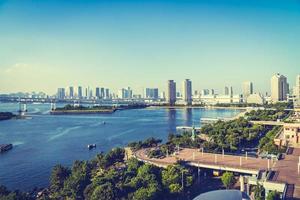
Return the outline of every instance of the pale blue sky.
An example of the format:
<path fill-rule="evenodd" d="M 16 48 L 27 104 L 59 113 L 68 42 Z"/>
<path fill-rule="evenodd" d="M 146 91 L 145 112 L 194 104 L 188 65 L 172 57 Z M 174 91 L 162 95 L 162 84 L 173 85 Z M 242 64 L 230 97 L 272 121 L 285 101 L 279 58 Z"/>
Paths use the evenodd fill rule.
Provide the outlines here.
<path fill-rule="evenodd" d="M 55 92 L 57 87 L 65 87 L 69 85 L 96 86 L 103 86 L 116 90 L 122 87 L 130 86 L 138 92 L 145 87 L 158 87 L 164 90 L 167 79 L 174 79 L 180 87 L 183 79 L 190 78 L 193 82 L 193 89 L 214 88 L 220 91 L 226 85 L 232 85 L 235 91 L 240 91 L 242 81 L 249 80 L 254 82 L 255 91 L 265 92 L 269 90 L 270 78 L 274 73 L 279 72 L 287 76 L 290 85 L 294 85 L 296 74 L 300 73 L 300 0 L 221 0 L 143 1 L 112 0 L 108 1 L 76 0 L 72 1 L 54 0 L 31 1 L 27 0 L 0 0 L 0 93 L 20 91 L 44 91 L 51 94 Z"/>

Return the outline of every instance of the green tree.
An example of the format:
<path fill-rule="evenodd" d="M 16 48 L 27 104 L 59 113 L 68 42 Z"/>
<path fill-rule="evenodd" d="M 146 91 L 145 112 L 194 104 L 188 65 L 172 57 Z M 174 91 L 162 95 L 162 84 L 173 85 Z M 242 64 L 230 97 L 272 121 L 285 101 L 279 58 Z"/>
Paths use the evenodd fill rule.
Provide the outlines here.
<path fill-rule="evenodd" d="M 115 199 L 115 197 L 116 197 L 114 192 L 114 188 L 111 183 L 105 183 L 107 184 L 100 185 L 95 188 L 91 196 L 91 200 L 102 200 Z"/>
<path fill-rule="evenodd" d="M 264 190 L 263 186 L 257 183 L 256 187 L 255 185 L 254 194 L 255 200 L 263 200 L 265 199 L 265 195 L 263 194 L 265 194 L 265 190 Z"/>
<path fill-rule="evenodd" d="M 270 191 L 268 194 L 266 199 L 269 200 L 280 200 L 280 194 L 276 191 Z"/>
<path fill-rule="evenodd" d="M 232 172 L 226 172 L 222 175 L 221 179 L 223 184 L 226 188 L 227 189 L 231 188 L 234 184 L 235 182 L 235 178 Z"/>
<path fill-rule="evenodd" d="M 52 172 L 50 178 L 50 190 L 53 196 L 55 197 L 59 197 L 60 194 L 59 193 L 63 188 L 65 180 L 69 177 L 70 173 L 70 170 L 67 168 L 66 168 L 61 165 L 56 165 L 52 170 Z"/>

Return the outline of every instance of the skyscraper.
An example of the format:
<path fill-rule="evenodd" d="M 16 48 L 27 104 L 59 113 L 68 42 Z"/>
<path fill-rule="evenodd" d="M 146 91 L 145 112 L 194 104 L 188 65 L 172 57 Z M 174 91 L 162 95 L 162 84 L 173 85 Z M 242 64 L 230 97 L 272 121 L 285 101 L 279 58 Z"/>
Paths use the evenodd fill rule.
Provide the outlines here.
<path fill-rule="evenodd" d="M 81 99 L 82 99 L 83 95 L 82 91 L 82 87 L 80 86 L 78 86 L 78 98 Z"/>
<path fill-rule="evenodd" d="M 175 80 L 169 80 L 168 82 L 168 86 L 167 101 L 169 104 L 169 105 L 173 106 L 171 105 L 175 105 L 176 99 L 176 82 L 173 81 Z"/>
<path fill-rule="evenodd" d="M 109 89 L 107 87 L 105 90 L 105 98 L 107 99 L 111 98 L 110 97 Z"/>
<path fill-rule="evenodd" d="M 253 83 L 249 81 L 245 81 L 245 83 L 244 81 L 242 85 L 243 93 L 243 97 L 246 98 L 250 95 L 253 94 Z"/>
<path fill-rule="evenodd" d="M 229 95 L 229 88 L 226 86 L 225 85 L 224 91 L 224 95 L 228 95 L 227 96 Z"/>
<path fill-rule="evenodd" d="M 185 79 L 183 82 L 183 100 L 184 100 L 186 105 L 192 105 L 192 83 L 189 79 Z"/>
<path fill-rule="evenodd" d="M 101 95 L 100 94 L 100 88 L 98 87 L 96 87 L 95 94 L 96 98 L 99 99 L 100 99 Z"/>
<path fill-rule="evenodd" d="M 69 88 L 69 97 L 72 98 L 74 97 L 74 88 L 75 87 L 71 86 Z"/>
<path fill-rule="evenodd" d="M 145 91 L 145 93 L 144 97 L 147 98 L 154 99 L 158 99 L 158 88 L 146 88 Z"/>
<path fill-rule="evenodd" d="M 105 97 L 105 88 L 101 88 L 100 91 L 100 97 L 103 98 Z"/>
<path fill-rule="evenodd" d="M 65 97 L 65 88 L 58 88 L 57 93 L 57 98 L 60 99 L 64 99 Z"/>
<path fill-rule="evenodd" d="M 271 79 L 271 100 L 274 102 L 283 101 L 287 100 L 288 89 L 287 78 L 284 76 L 278 73 L 274 75 L 273 75 Z"/>
<path fill-rule="evenodd" d="M 230 95 L 232 98 L 233 94 L 233 87 L 231 85 L 230 90 Z"/>

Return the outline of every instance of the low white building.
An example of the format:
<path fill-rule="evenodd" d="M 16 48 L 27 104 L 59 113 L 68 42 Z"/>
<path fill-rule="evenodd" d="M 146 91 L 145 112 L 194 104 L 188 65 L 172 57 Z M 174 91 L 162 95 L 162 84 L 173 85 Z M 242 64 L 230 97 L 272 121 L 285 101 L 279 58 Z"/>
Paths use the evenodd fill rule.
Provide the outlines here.
<path fill-rule="evenodd" d="M 264 104 L 265 102 L 265 100 L 263 96 L 259 93 L 254 93 L 256 94 L 251 94 L 247 97 L 246 102 L 246 103 L 253 104 Z"/>
<path fill-rule="evenodd" d="M 242 95 L 220 95 L 214 94 L 216 95 L 204 95 L 200 96 L 200 101 L 204 103 L 209 105 L 222 104 L 227 104 L 242 103 L 243 97 L 242 99 Z"/>

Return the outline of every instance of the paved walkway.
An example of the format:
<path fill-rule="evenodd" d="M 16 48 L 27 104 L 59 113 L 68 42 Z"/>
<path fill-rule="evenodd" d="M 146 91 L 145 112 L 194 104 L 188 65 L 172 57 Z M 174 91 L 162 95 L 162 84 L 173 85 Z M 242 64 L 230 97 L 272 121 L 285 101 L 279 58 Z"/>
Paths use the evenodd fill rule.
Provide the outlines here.
<path fill-rule="evenodd" d="M 272 180 L 279 182 L 284 182 L 289 184 L 294 185 L 294 189 L 293 196 L 295 198 L 300 198 L 300 174 L 298 174 L 298 164 L 300 153 L 300 149 L 298 148 L 292 148 L 290 153 L 287 155 L 285 155 L 285 158 L 276 162 L 272 170 L 276 172 L 276 174 Z"/>
<path fill-rule="evenodd" d="M 290 153 L 281 160 L 275 162 L 269 161 L 265 159 L 249 157 L 228 155 L 217 154 L 207 153 L 203 153 L 196 149 L 190 149 L 186 148 L 181 150 L 179 154 L 175 156 L 171 156 L 161 159 L 151 159 L 147 157 L 147 149 L 143 149 L 136 152 L 136 157 L 141 160 L 156 165 L 160 167 L 166 167 L 169 165 L 175 164 L 178 160 L 188 161 L 191 165 L 198 166 L 213 169 L 219 169 L 231 171 L 242 172 L 246 170 L 255 173 L 261 170 L 267 170 L 269 166 L 273 172 L 275 170 L 275 175 L 273 176 L 271 181 L 282 183 L 286 183 L 291 185 L 292 191 L 290 191 L 295 199 L 300 199 L 300 174 L 298 174 L 298 169 L 297 167 L 299 159 L 300 153 L 300 149 L 291 149 Z"/>

